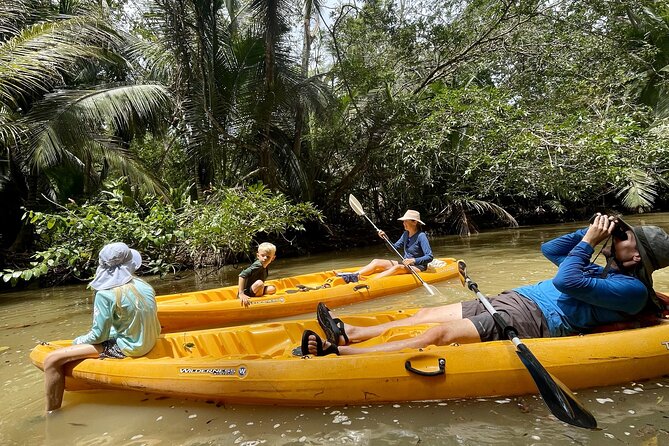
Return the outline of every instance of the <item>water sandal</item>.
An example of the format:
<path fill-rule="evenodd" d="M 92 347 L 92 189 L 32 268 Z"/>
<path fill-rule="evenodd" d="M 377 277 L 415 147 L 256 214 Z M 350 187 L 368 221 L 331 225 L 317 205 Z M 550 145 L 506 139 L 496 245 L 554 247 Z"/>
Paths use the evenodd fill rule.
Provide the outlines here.
<path fill-rule="evenodd" d="M 323 344 L 321 338 L 314 332 L 310 330 L 304 330 L 302 337 L 301 346 L 294 349 L 293 351 L 293 355 L 298 356 L 304 356 L 309 354 L 308 346 L 309 338 L 312 334 L 316 339 L 316 347 L 317 351 L 316 356 L 324 356 L 332 354 L 340 355 L 337 347 L 335 344 L 331 344 L 327 349 L 323 349 Z M 301 354 L 295 354 L 299 350 Z"/>
<path fill-rule="evenodd" d="M 342 278 L 346 283 L 354 283 L 359 281 L 359 274 L 357 273 L 336 273 L 337 276 Z"/>
<path fill-rule="evenodd" d="M 328 308 L 324 303 L 320 302 L 317 307 L 317 319 L 320 326 L 326 335 L 326 339 L 333 345 L 338 346 L 340 337 L 344 338 L 344 345 L 349 345 L 349 339 L 345 332 L 344 323 L 338 318 L 332 318 L 332 317 Z"/>

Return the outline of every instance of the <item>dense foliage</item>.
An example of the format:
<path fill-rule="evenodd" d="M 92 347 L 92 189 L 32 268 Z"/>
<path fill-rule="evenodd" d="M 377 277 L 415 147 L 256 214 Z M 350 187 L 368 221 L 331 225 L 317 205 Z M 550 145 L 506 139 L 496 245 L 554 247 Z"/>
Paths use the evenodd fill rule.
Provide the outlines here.
<path fill-rule="evenodd" d="M 194 202 L 185 194 L 174 191 L 174 200 L 170 203 L 154 195 L 146 195 L 140 200 L 134 199 L 129 186 L 122 181 L 108 182 L 106 187 L 96 199 L 81 205 L 74 202 L 67 204 L 61 212 L 49 213 L 30 211 L 25 215 L 36 228 L 39 249 L 30 268 L 22 270 L 4 270 L 2 279 L 6 282 L 28 281 L 50 273 L 49 281 L 71 279 L 86 280 L 91 278 L 97 266 L 97 253 L 107 242 L 122 241 L 140 251 L 149 273 L 164 274 L 168 272 L 205 265 L 220 265 L 252 249 L 252 241 L 258 237 L 284 233 L 289 230 L 303 230 L 302 221 L 321 218 L 318 211 L 308 204 L 292 204 L 282 195 L 272 193 L 261 184 L 244 189 L 213 189 L 208 191 L 203 202 Z"/>

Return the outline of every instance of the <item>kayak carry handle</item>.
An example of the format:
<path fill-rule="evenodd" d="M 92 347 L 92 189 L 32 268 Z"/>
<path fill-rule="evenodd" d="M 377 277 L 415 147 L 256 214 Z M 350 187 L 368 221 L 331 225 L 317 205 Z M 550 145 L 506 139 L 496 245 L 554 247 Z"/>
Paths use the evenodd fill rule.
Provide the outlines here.
<path fill-rule="evenodd" d="M 437 376 L 445 374 L 445 362 L 446 362 L 444 358 L 438 358 L 438 366 L 439 370 L 434 371 L 430 372 L 420 370 L 412 367 L 410 360 L 406 360 L 405 365 L 405 369 L 410 372 L 414 373 L 421 376 Z"/>

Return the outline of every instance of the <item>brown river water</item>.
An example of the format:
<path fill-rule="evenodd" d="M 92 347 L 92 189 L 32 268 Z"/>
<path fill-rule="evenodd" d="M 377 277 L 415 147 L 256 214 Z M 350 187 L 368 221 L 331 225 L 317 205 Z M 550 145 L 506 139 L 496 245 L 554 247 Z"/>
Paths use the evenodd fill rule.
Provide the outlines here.
<path fill-rule="evenodd" d="M 41 340 L 70 339 L 87 331 L 91 323 L 92 292 L 81 285 L 1 294 L 0 300 L 0 445 L 318 445 L 341 444 L 380 445 L 557 445 L 578 444 L 669 445 L 669 377 L 577 392 L 578 398 L 597 419 L 600 429 L 591 431 L 572 427 L 555 420 L 537 395 L 522 397 L 319 408 L 244 406 L 219 406 L 204 402 L 175 399 L 135 392 L 66 392 L 62 409 L 46 417 L 44 411 L 43 373 L 31 364 L 28 356 L 33 346 Z M 464 240 L 453 236 L 430 239 L 436 256 L 461 258 L 467 261 L 468 271 L 483 293 L 493 295 L 505 289 L 550 278 L 556 268 L 539 253 L 540 243 L 582 225 L 570 224 L 489 231 Z M 275 278 L 363 264 L 373 257 L 394 258 L 380 243 L 376 246 L 291 259 L 282 259 L 280 251 L 270 273 Z M 472 292 L 464 289 L 457 280 L 437 284 L 440 294 L 430 297 L 422 287 L 411 292 L 339 308 L 336 312 L 341 315 L 405 307 L 432 306 L 474 298 Z M 189 273 L 179 280 L 150 278 L 158 294 L 213 288 L 236 284 L 238 270 L 230 267 L 210 275 Z M 669 213 L 626 218 L 630 224 L 656 224 L 669 230 Z M 669 291 L 669 271 L 654 274 L 656 289 Z M 394 236 L 399 234 L 399 227 L 388 231 Z"/>

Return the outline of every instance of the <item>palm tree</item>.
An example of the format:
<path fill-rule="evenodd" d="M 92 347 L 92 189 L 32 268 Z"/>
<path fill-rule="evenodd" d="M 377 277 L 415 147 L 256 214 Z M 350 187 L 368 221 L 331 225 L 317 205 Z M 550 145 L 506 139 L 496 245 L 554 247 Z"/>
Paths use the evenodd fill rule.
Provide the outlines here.
<path fill-rule="evenodd" d="M 174 66 L 168 83 L 176 98 L 181 136 L 193 169 L 193 179 L 200 197 L 203 187 L 215 181 L 232 186 L 254 175 L 274 189 L 294 190 L 293 196 L 299 196 L 300 187 L 291 187 L 290 181 L 299 179 L 308 184 L 301 169 L 302 163 L 293 151 L 296 110 L 301 103 L 310 111 L 324 109 L 328 99 L 326 91 L 317 79 L 310 79 L 300 75 L 297 63 L 290 57 L 285 38 L 288 28 L 285 17 L 288 5 L 285 1 L 256 0 L 244 7 L 233 1 L 219 2 L 208 0 L 154 0 L 155 8 L 151 25 L 158 43 L 172 55 Z"/>
<path fill-rule="evenodd" d="M 466 237 L 479 232 L 475 222 L 474 215 L 485 215 L 492 216 L 509 225 L 509 227 L 517 227 L 518 223 L 513 216 L 500 206 L 487 201 L 462 197 L 450 198 L 443 209 L 437 215 L 435 219 L 438 223 L 443 223 L 450 222 L 455 228 L 457 233 L 461 236 Z"/>
<path fill-rule="evenodd" d="M 121 53 L 126 38 L 111 27 L 99 12 L 84 8 L 76 3 L 65 0 L 45 8 L 43 3 L 29 0 L 6 0 L 0 6 L 0 143 L 8 165 L 3 185 L 13 184 L 22 194 L 23 206 L 27 209 L 35 209 L 40 191 L 51 199 L 57 199 L 60 182 L 71 181 L 70 174 L 83 177 L 87 193 L 93 192 L 91 186 L 100 182 L 110 167 L 115 167 L 138 182 L 155 190 L 160 189 L 159 184 L 134 161 L 122 137 L 160 125 L 160 114 L 170 100 L 165 88 L 158 85 L 123 85 L 114 77 L 130 68 Z M 25 224 L 12 245 L 12 250 L 24 250 L 30 241 L 31 229 Z"/>

